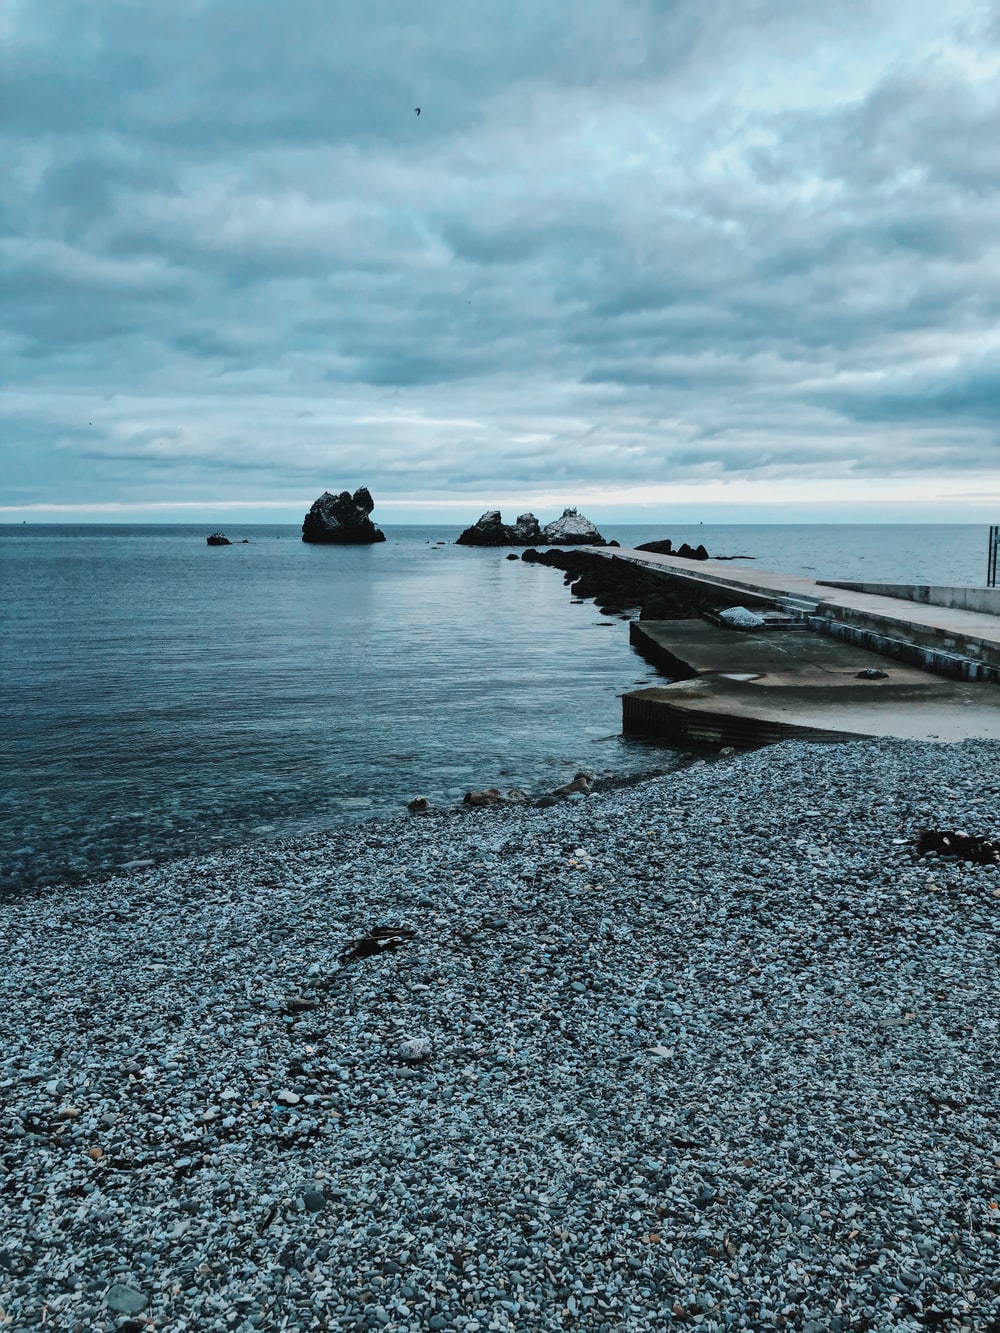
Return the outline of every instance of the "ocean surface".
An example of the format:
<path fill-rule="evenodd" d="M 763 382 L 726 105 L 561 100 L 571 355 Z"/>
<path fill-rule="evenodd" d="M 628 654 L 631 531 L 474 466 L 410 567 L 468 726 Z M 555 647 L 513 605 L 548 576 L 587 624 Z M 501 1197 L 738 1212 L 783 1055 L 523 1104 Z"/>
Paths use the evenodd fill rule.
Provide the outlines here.
<path fill-rule="evenodd" d="M 675 751 L 620 736 L 620 693 L 657 676 L 629 646 L 626 622 L 606 623 L 593 604 L 573 605 L 559 571 L 506 560 L 507 552 L 454 547 L 459 528 L 386 527 L 385 545 L 347 549 L 304 545 L 297 526 L 228 526 L 231 547 L 209 548 L 205 526 L 0 526 L 0 892 L 91 876 L 120 865 L 401 813 L 412 796 L 454 805 L 470 787 L 498 786 L 542 793 L 586 767 L 606 776 L 668 768 L 678 761 Z M 704 526 L 604 527 L 623 546 L 666 536 L 740 559 L 732 562 L 822 577 L 976 585 L 984 580 L 987 538 L 985 526 Z"/>

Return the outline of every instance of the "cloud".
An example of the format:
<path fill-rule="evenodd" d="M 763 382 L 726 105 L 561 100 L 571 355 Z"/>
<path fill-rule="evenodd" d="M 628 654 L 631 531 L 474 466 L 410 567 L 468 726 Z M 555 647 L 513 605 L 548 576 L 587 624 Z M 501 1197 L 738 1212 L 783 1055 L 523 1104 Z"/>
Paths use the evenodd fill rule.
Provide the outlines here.
<path fill-rule="evenodd" d="M 2 351 L 13 388 L 3 399 L 3 503 L 182 501 L 208 492 L 260 499 L 364 481 L 378 494 L 452 496 L 710 483 L 925 477 L 929 495 L 949 468 L 984 476 L 1000 470 L 996 390 L 1000 292 L 1000 33 L 987 3 L 913 1 L 904 26 L 889 0 L 847 0 L 834 11 L 778 0 L 750 7 L 732 0 L 561 0 L 515 13 L 497 1 L 445 11 L 422 0 L 329 5 L 323 0 L 103 0 L 95 5 L 39 0 L 13 7 L 4 24 L 0 256 L 6 273 Z"/>

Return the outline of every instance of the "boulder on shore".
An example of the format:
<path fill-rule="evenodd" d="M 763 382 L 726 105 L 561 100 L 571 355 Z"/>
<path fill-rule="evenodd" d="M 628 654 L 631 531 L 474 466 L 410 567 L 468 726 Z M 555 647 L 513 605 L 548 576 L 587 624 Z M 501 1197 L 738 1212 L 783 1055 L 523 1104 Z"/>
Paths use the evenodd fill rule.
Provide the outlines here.
<path fill-rule="evenodd" d="M 606 544 L 605 540 L 601 535 L 595 525 L 575 508 L 566 508 L 561 517 L 546 525 L 542 533 L 542 540 L 551 545 L 589 545 L 602 546 Z"/>
<path fill-rule="evenodd" d="M 542 531 L 536 517 L 531 512 L 519 515 L 513 525 L 503 524 L 501 510 L 485 512 L 475 524 L 464 530 L 456 540 L 456 544 L 495 547 L 528 545 L 543 540 Z"/>
<path fill-rule="evenodd" d="M 302 540 L 306 542 L 328 544 L 371 544 L 385 541 L 385 534 L 377 529 L 369 517 L 374 507 L 374 502 L 367 488 L 361 487 L 351 495 L 347 490 L 336 495 L 326 491 L 314 503 L 304 519 L 302 527 Z"/>
<path fill-rule="evenodd" d="M 207 537 L 207 544 L 211 546 L 220 546 L 232 544 L 231 540 L 222 532 L 215 532 Z"/>

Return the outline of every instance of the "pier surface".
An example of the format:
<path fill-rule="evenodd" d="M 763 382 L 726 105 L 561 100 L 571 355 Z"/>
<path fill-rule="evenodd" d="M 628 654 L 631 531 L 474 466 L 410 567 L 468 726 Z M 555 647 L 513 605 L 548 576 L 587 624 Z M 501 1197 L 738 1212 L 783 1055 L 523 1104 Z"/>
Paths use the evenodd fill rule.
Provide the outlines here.
<path fill-rule="evenodd" d="M 625 548 L 588 548 L 605 557 L 637 565 L 692 593 L 721 604 L 793 609 L 802 613 L 813 629 L 948 676 L 1000 682 L 1000 589 L 941 589 L 949 594 L 975 593 L 977 604 L 990 610 L 971 610 L 961 606 L 939 605 L 918 595 L 933 595 L 934 589 L 905 585 L 913 597 L 863 591 L 866 585 L 833 583 L 761 569 L 734 568 L 729 561 L 712 560 L 698 561 Z M 902 595 L 904 585 L 880 585 L 893 587 Z"/>
<path fill-rule="evenodd" d="M 759 612 L 781 610 L 798 619 L 796 630 L 737 631 L 698 620 L 631 623 L 632 642 L 643 654 L 674 680 L 670 684 L 627 693 L 622 699 L 625 732 L 684 742 L 750 747 L 792 737 L 837 740 L 879 735 L 928 740 L 1000 739 L 1000 597 L 995 590 L 893 587 L 894 595 L 765 570 L 736 568 L 720 560 L 697 561 L 634 550 L 600 550 L 600 554 L 662 574 L 665 583 L 716 607 L 740 605 Z M 865 672 L 882 671 L 883 677 L 858 677 Z M 969 604 L 991 609 L 970 611 Z"/>

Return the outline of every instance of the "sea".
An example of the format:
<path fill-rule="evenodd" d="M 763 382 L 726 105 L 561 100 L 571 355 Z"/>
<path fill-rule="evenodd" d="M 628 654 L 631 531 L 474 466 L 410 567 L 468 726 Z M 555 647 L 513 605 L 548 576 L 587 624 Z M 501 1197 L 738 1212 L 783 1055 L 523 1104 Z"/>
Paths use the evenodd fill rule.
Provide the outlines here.
<path fill-rule="evenodd" d="M 205 526 L 9 525 L 0 528 L 0 893 L 97 878 L 124 865 L 344 826 L 380 816 L 406 817 L 407 801 L 422 795 L 434 806 L 455 806 L 471 787 L 549 791 L 585 767 L 605 777 L 668 770 L 679 762 L 677 750 L 621 736 L 621 693 L 658 678 L 630 646 L 626 622 L 601 616 L 593 603 L 574 604 L 560 571 L 506 559 L 510 552 L 454 546 L 459 527 L 387 526 L 384 545 L 340 548 L 303 544 L 298 526 L 229 524 L 230 547 L 208 547 Z M 817 577 L 953 584 L 982 583 L 988 531 L 982 525 L 661 525 L 601 527 L 624 546 L 666 537 L 706 547 L 743 565 Z"/>

